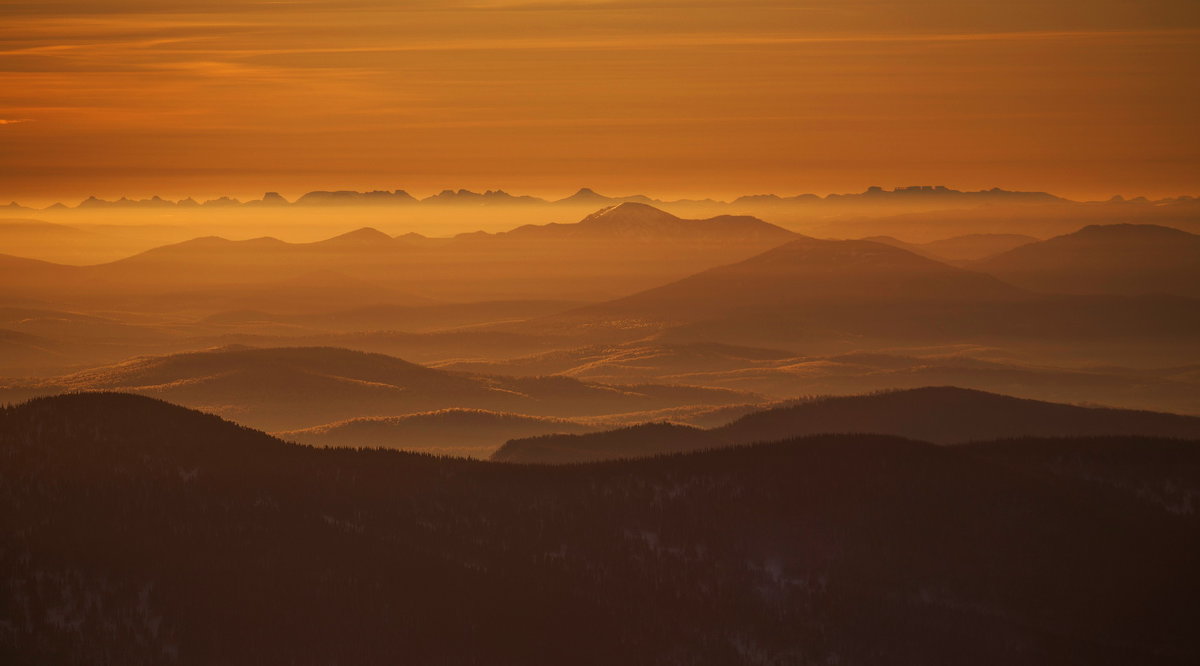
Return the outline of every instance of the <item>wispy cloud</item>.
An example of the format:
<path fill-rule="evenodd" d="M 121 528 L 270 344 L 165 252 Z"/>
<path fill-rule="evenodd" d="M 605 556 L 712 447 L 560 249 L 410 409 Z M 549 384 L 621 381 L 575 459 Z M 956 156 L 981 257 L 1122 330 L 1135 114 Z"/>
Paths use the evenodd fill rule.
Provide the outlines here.
<path fill-rule="evenodd" d="M 0 125 L 8 125 L 32 122 L 32 119 L 6 119 L 0 118 Z"/>

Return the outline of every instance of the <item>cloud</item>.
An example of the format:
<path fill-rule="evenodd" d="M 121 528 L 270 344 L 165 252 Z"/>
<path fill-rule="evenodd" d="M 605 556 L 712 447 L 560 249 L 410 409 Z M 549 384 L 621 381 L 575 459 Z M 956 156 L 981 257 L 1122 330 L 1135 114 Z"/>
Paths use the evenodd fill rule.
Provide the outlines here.
<path fill-rule="evenodd" d="M 32 122 L 32 119 L 6 119 L 0 118 L 0 125 L 20 124 L 21 123 Z"/>

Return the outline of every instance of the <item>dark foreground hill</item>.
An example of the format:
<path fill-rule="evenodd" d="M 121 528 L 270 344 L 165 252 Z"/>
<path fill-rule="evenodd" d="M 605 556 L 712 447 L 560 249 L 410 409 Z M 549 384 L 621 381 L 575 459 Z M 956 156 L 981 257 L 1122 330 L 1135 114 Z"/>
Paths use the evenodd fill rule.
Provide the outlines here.
<path fill-rule="evenodd" d="M 949 448 L 881 436 L 830 436 L 641 461 L 562 467 L 499 465 L 392 452 L 304 448 L 151 398 L 112 394 L 81 394 L 40 399 L 0 411 L 0 492 L 2 512 L 0 658 L 5 664 L 316 663 L 396 664 L 1186 664 L 1200 659 L 1193 604 L 1199 593 L 1196 517 L 1138 491 L 1151 482 L 1196 497 L 1197 442 L 1157 440 L 1047 440 Z M 1006 452 L 1015 448 L 1097 460 L 1108 476 Z"/>
<path fill-rule="evenodd" d="M 651 424 L 588 434 L 554 434 L 511 440 L 491 456 L 494 461 L 556 464 L 646 456 L 831 433 L 867 433 L 897 436 L 944 444 L 1017 437 L 1064 437 L 1130 435 L 1200 439 L 1200 417 L 1145 411 L 1078 406 L 1018 398 L 956 387 L 929 387 L 864 395 L 823 398 L 748 414 L 726 425 L 707 430 L 662 424 Z"/>

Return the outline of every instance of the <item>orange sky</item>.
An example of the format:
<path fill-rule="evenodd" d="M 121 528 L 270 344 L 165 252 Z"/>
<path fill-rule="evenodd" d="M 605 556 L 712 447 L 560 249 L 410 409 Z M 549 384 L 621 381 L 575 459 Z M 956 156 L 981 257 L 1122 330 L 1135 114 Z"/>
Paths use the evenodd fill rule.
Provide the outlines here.
<path fill-rule="evenodd" d="M 1194 0 L 989 2 L 957 0 L 791 2 L 704 0 L 249 1 L 245 0 L 0 0 L 0 198 L 38 204 L 86 197 L 258 195 L 269 189 L 291 196 L 317 188 L 403 188 L 421 196 L 449 186 L 562 196 L 583 185 L 614 194 L 726 197 L 744 193 L 860 191 L 868 185 L 945 184 L 962 188 L 1044 189 L 1071 196 L 1200 194 L 1200 5 Z"/>

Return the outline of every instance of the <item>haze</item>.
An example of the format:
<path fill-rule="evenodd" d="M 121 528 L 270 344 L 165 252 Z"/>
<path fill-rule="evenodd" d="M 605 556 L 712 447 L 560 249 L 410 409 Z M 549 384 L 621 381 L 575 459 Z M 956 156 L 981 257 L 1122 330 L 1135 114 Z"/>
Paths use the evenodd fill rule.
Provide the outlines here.
<path fill-rule="evenodd" d="M 864 186 L 939 183 L 962 188 L 1043 189 L 1080 199 L 1125 195 L 1167 196 L 1193 190 L 1200 170 L 1200 94 L 1192 83 L 1200 76 L 1200 9 L 1188 0 L 993 3 L 926 0 L 915 2 L 475 2 L 450 0 L 423 2 L 15 2 L 0 2 L 0 199 L 41 205 L 87 197 L 257 195 L 272 189 L 292 198 L 312 189 L 407 189 L 424 196 L 445 188 L 507 188 L 549 197 L 564 196 L 583 184 L 621 195 L 647 189 L 662 197 L 727 197 L 770 190 L 783 194 L 857 191 Z"/>
<path fill-rule="evenodd" d="M 675 666 L 1199 665 L 1200 416 L 1200 10 L 1194 1 L 1099 2 L 600 0 L 0 1 L 0 664 L 326 664 Z"/>

